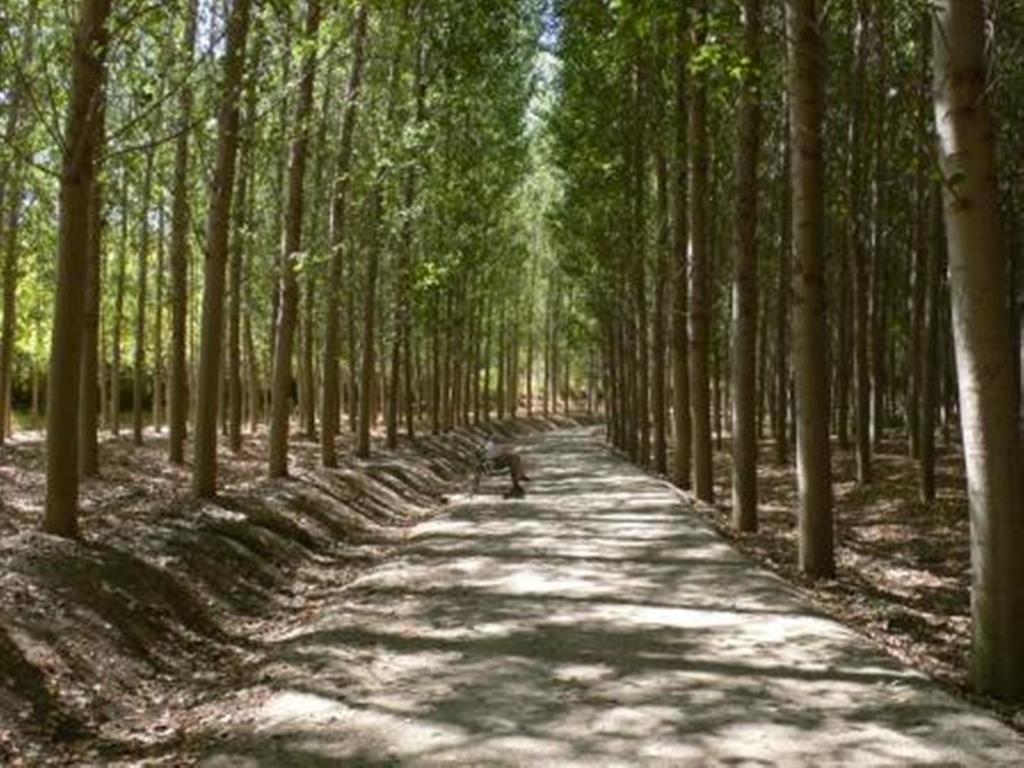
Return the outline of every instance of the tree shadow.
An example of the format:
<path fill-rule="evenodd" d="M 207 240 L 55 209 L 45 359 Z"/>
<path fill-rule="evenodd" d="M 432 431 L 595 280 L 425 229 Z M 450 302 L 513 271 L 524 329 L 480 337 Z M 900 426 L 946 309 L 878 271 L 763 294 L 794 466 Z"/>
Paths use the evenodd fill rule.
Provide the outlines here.
<path fill-rule="evenodd" d="M 658 482 L 628 469 L 578 435 L 553 434 L 527 453 L 535 464 L 534 490 L 525 501 L 506 503 L 481 498 L 421 527 L 401 556 L 355 582 L 318 620 L 268 647 L 265 701 L 256 712 L 230 722 L 224 739 L 216 728 L 195 735 L 191 749 L 208 765 L 565 764 L 904 764 L 908 763 L 1013 764 L 1021 756 L 1021 741 L 999 723 L 946 694 L 845 627 L 820 615 L 790 586 L 741 557 Z"/>

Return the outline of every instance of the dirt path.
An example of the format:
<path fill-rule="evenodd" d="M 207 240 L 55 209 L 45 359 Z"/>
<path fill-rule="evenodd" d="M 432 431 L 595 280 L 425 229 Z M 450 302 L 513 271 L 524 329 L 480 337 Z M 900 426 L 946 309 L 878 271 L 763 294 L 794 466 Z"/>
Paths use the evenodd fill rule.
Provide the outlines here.
<path fill-rule="evenodd" d="M 818 614 L 787 584 L 743 560 L 664 486 L 604 451 L 591 429 L 538 435 L 525 443 L 534 479 L 526 501 L 502 501 L 497 480 L 486 485 L 483 495 L 420 527 L 403 555 L 360 579 L 289 631 L 272 639 L 272 660 L 257 685 L 222 703 L 223 720 L 197 735 L 205 765 L 482 764 L 632 765 L 640 762 L 778 764 L 1020 764 L 1024 741 L 993 718 L 950 697 L 921 676 L 890 659 L 852 631 Z"/>

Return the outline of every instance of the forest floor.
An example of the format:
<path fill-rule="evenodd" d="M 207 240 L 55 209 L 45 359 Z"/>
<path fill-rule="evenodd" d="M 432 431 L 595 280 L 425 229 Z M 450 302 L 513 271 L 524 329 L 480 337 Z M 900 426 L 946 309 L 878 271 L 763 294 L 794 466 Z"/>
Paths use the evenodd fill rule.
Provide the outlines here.
<path fill-rule="evenodd" d="M 249 438 L 240 457 L 222 453 L 223 494 L 216 504 L 198 504 L 188 497 L 188 470 L 167 465 L 165 439 L 149 433 L 141 450 L 126 437 L 102 443 L 104 475 L 83 487 L 83 541 L 67 542 L 40 534 L 44 463 L 38 434 L 21 434 L 0 452 L 0 654 L 0 763 L 166 764 L 237 757 L 226 764 L 274 764 L 336 758 L 359 741 L 322 743 L 322 725 L 350 717 L 362 686 L 394 699 L 390 717 L 366 725 L 390 758 L 383 732 L 417 723 L 429 691 L 414 689 L 410 713 L 400 711 L 411 680 L 441 661 L 495 653 L 499 669 L 437 684 L 430 717 L 444 721 L 447 706 L 491 711 L 496 701 L 467 693 L 452 704 L 455 689 L 498 685 L 541 721 L 546 711 L 515 675 L 533 669 L 591 693 L 613 654 L 631 670 L 680 650 L 627 633 L 623 646 L 606 646 L 607 616 L 598 633 L 553 631 L 552 627 L 589 621 L 571 610 L 574 592 L 608 598 L 595 608 L 629 624 L 660 623 L 662 607 L 674 612 L 682 606 L 630 591 L 647 580 L 671 577 L 687 601 L 722 587 L 685 558 L 679 564 L 670 558 L 700 527 L 692 512 L 659 496 L 657 508 L 647 509 L 655 482 L 603 452 L 594 433 L 579 445 L 571 435 L 530 435 L 568 422 L 535 420 L 500 426 L 508 435 L 531 443 L 541 468 L 529 500 L 511 503 L 484 496 L 469 504 L 461 495 L 479 433 L 462 430 L 439 438 L 427 437 L 363 463 L 350 458 L 337 473 L 318 469 L 316 442 L 294 438 L 292 480 L 266 482 L 264 438 Z M 917 503 L 914 466 L 896 439 L 876 454 L 876 483 L 866 490 L 855 486 L 853 456 L 835 451 L 839 573 L 836 581 L 808 584 L 796 574 L 795 485 L 791 467 L 775 465 L 766 442 L 761 471 L 761 533 L 738 537 L 729 532 L 729 453 L 716 454 L 717 496 L 726 502 L 696 512 L 741 550 L 797 586 L 800 615 L 816 616 L 809 605 L 856 629 L 915 670 L 1021 728 L 1023 712 L 968 695 L 965 686 L 969 631 L 969 551 L 962 464 L 954 446 L 941 450 L 938 502 L 930 508 Z M 450 643 L 368 635 L 402 616 L 452 637 L 482 633 L 491 640 L 469 653 Z M 632 715 L 627 684 L 619 710 L 587 709 L 616 733 L 662 704 L 639 700 Z M 306 717 L 315 725 L 309 749 L 267 723 L 268 711 L 279 725 Z M 410 594 L 436 577 L 422 567 L 422 558 L 445 561 L 443 597 Z M 618 562 L 631 532 L 652 545 L 623 564 L 634 571 L 603 573 L 605 563 Z M 544 658 L 521 660 L 500 641 L 508 629 Z M 578 671 L 550 648 L 582 642 L 583 662 Z M 658 513 L 622 531 L 622 508 Z M 907 691 L 894 679 L 862 694 L 877 702 L 880 690 Z M 539 615 L 516 616 L 540 589 Z M 515 721 L 514 712 L 497 712 L 482 729 Z M 452 515 L 429 523 L 450 499 L 460 502 Z M 893 662 L 858 644 L 873 664 Z M 598 753 L 611 760 L 632 740 Z M 557 589 L 570 593 L 565 602 L 547 599 Z M 709 702 L 690 696 L 687 706 L 702 708 Z M 967 711 L 946 702 L 941 712 Z"/>
<path fill-rule="evenodd" d="M 642 472 L 605 448 L 596 429 L 575 429 L 535 435 L 520 441 L 532 480 L 525 500 L 501 500 L 505 481 L 489 481 L 476 498 L 455 498 L 446 513 L 416 526 L 400 553 L 320 602 L 308 615 L 259 638 L 266 652 L 258 677 L 196 710 L 196 725 L 173 753 L 154 753 L 207 766 L 436 765 L 629 765 L 644 764 L 877 765 L 882 764 L 1019 765 L 1024 738 L 984 711 L 965 702 L 880 650 L 871 640 L 821 613 L 805 595 L 740 554 L 664 482 Z"/>
<path fill-rule="evenodd" d="M 133 446 L 128 433 L 101 443 L 102 477 L 82 484 L 81 541 L 68 541 L 39 533 L 45 482 L 44 444 L 39 433 L 20 432 L 0 450 L 0 689 L 0 764 L 97 763 L 175 743 L 187 730 L 193 708 L 231 688 L 262 660 L 258 639 L 268 627 L 302 619 L 309 607 L 376 563 L 393 555 L 416 523 L 442 510 L 448 494 L 462 490 L 482 434 L 458 429 L 441 437 L 423 436 L 391 453 L 378 449 L 368 462 L 349 457 L 336 472 L 318 468 L 318 443 L 293 435 L 290 480 L 266 481 L 266 436 L 247 436 L 242 454 L 220 453 L 222 491 L 216 503 L 198 503 L 189 496 L 189 469 L 168 464 L 166 436 L 146 432 L 144 446 Z M 511 437 L 576 422 L 536 419 L 491 425 Z"/>
<path fill-rule="evenodd" d="M 875 448 L 873 458 L 874 481 L 868 486 L 857 485 L 855 454 L 832 444 L 837 568 L 837 579 L 813 583 L 802 576 L 797 569 L 797 498 L 795 466 L 776 462 L 772 440 L 761 441 L 759 461 L 759 531 L 755 534 L 736 534 L 731 525 L 731 455 L 727 437 L 715 454 L 715 505 L 698 505 L 696 509 L 742 552 L 798 586 L 820 609 L 869 636 L 897 658 L 929 675 L 949 689 L 989 709 L 1011 725 L 1024 732 L 1024 706 L 1014 706 L 971 693 L 968 682 L 970 643 L 970 536 L 963 460 L 959 445 L 949 441 L 937 444 L 936 501 L 928 506 L 918 499 L 917 464 L 909 455 L 905 436 L 893 432 Z"/>

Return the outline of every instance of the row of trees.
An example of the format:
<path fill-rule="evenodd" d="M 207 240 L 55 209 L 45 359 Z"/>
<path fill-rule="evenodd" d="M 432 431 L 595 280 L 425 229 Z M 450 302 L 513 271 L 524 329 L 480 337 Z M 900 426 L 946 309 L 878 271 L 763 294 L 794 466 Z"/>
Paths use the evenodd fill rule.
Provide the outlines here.
<path fill-rule="evenodd" d="M 243 433 L 268 425 L 268 475 L 287 473 L 295 400 L 303 437 L 319 440 L 322 464 L 335 466 L 344 410 L 362 457 L 382 416 L 389 445 L 424 428 L 435 431 L 532 406 L 538 381 L 546 411 L 579 385 L 607 400 L 612 442 L 708 501 L 714 499 L 712 438 L 731 433 L 734 522 L 744 532 L 757 528 L 757 439 L 770 433 L 780 462 L 795 448 L 800 489 L 800 564 L 815 578 L 834 573 L 830 440 L 856 453 L 860 482 L 872 482 L 873 451 L 887 434 L 902 434 L 919 462 L 922 499 L 933 497 L 936 418 L 945 429 L 959 416 L 970 492 L 974 573 L 974 677 L 980 689 L 1024 695 L 1024 664 L 1015 650 L 1024 631 L 1024 574 L 1013 555 L 1024 544 L 1018 410 L 1020 325 L 1018 175 L 1023 71 L 1014 52 L 1023 19 L 1018 7 L 963 0 L 924 4 L 875 0 L 809 1 L 720 3 L 673 0 L 501 0 L 481 5 L 442 0 L 260 2 L 79 0 L 74 9 L 34 0 L 0 2 L 6 36 L 0 51 L 0 243 L 4 262 L 0 366 L 0 439 L 10 431 L 10 403 L 41 387 L 40 361 L 48 356 L 46 530 L 76 535 L 79 478 L 100 472 L 100 428 L 117 433 L 129 381 L 133 441 L 167 424 L 169 461 L 182 464 L 191 445 L 193 490 L 201 498 L 216 493 L 218 442 L 240 451 Z"/>
<path fill-rule="evenodd" d="M 904 435 L 908 452 L 918 459 L 920 495 L 927 504 L 935 495 L 935 432 L 960 416 L 969 491 L 973 558 L 973 679 L 981 690 L 1024 697 L 1024 570 L 1013 553 L 1024 547 L 1016 323 L 1021 292 L 1011 276 L 1011 259 L 1019 265 L 1020 221 L 1017 202 L 1022 144 L 1019 42 L 1024 18 L 1019 7 L 964 0 L 920 3 L 862 0 L 826 4 L 818 0 L 714 2 L 663 0 L 580 4 L 556 2 L 560 75 L 551 125 L 552 153 L 562 175 L 563 198 L 553 216 L 562 269 L 573 281 L 602 359 L 611 440 L 640 463 L 664 472 L 702 501 L 713 501 L 713 438 L 729 431 L 733 462 L 732 509 L 737 530 L 756 531 L 758 439 L 771 433 L 776 461 L 787 461 L 794 446 L 799 487 L 799 561 L 809 577 L 831 577 L 835 570 L 831 461 L 832 441 L 856 454 L 859 482 L 872 483 L 873 452 L 884 437 Z M 994 161 L 997 135 L 1003 163 Z"/>
<path fill-rule="evenodd" d="M 337 466 L 339 433 L 346 413 L 358 456 L 369 455 L 373 428 L 382 421 L 391 447 L 401 431 L 410 436 L 528 409 L 568 409 L 565 343 L 570 291 L 554 276 L 540 203 L 553 193 L 534 151 L 541 5 L 531 0 L 506 0 L 469 7 L 455 0 L 398 0 L 387 3 L 317 0 L 294 3 L 194 0 L 159 3 L 81 0 L 74 9 L 33 0 L 0 3 L 7 35 L 0 56 L 0 115 L 6 127 L 0 170 L 4 287 L 0 380 L 5 428 L 11 424 L 10 407 L 46 381 L 47 476 L 45 529 L 65 536 L 78 534 L 78 480 L 101 472 L 102 431 L 120 434 L 123 407 L 131 403 L 130 436 L 138 445 L 166 427 L 168 461 L 191 464 L 193 492 L 203 498 L 216 493 L 218 444 L 239 452 L 245 432 L 267 432 L 269 476 L 286 475 L 293 429 L 319 444 L 323 466 Z"/>

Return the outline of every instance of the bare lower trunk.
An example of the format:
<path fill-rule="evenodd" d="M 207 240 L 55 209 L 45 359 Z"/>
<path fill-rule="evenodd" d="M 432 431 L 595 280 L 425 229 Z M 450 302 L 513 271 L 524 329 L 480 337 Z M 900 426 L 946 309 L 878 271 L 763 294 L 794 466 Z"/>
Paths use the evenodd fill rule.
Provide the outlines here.
<path fill-rule="evenodd" d="M 434 436 L 440 433 L 441 398 L 441 367 L 440 334 L 439 326 L 440 322 L 440 314 L 438 309 L 439 299 L 435 294 L 435 300 L 431 333 L 430 366 L 431 370 L 430 377 L 430 412 L 431 432 Z M 484 380 L 489 386 L 489 378 Z"/>
<path fill-rule="evenodd" d="M 230 312 L 228 324 L 228 390 L 229 412 L 228 445 L 232 452 L 239 453 L 242 448 L 243 395 L 242 376 L 242 346 L 243 282 L 246 262 L 245 255 L 251 244 L 248 236 L 249 178 L 254 127 L 256 112 L 254 83 L 248 86 L 246 110 L 247 134 L 245 139 L 240 160 L 241 173 L 237 174 L 237 189 L 235 194 L 233 236 L 231 244 L 229 293 L 230 299 Z M 259 61 L 258 52 L 254 53 L 253 60 Z"/>
<path fill-rule="evenodd" d="M 183 464 L 187 413 L 187 387 L 186 342 L 188 294 L 189 231 L 190 227 L 188 199 L 189 160 L 193 97 L 190 84 L 186 80 L 179 93 L 179 133 L 177 138 L 173 188 L 172 223 L 170 252 L 171 292 L 171 335 L 168 404 L 169 438 L 169 458 L 172 463 Z M 189 0 L 182 55 L 187 67 L 191 66 L 196 36 L 198 0 Z"/>
<path fill-rule="evenodd" d="M 401 377 L 401 365 L 403 340 L 399 321 L 396 325 L 391 342 L 391 360 L 388 380 L 386 410 L 386 446 L 390 449 L 396 448 L 398 443 L 398 426 L 400 409 Z"/>
<path fill-rule="evenodd" d="M 248 394 L 248 408 L 249 430 L 254 434 L 258 431 L 261 420 L 262 390 L 260 384 L 259 365 L 253 335 L 253 330 L 251 316 L 251 298 L 246 290 L 246 310 L 243 316 L 243 334 L 245 349 L 247 390 Z"/>
<path fill-rule="evenodd" d="M 824 222 L 824 158 L 822 132 L 824 109 L 824 54 L 823 17 L 820 0 L 792 0 L 787 6 L 790 48 L 788 78 L 791 106 L 794 255 L 793 284 L 793 349 L 797 410 L 797 447 L 799 500 L 799 569 L 813 577 L 830 577 L 834 574 L 833 531 L 829 430 L 829 389 L 825 287 Z"/>
<path fill-rule="evenodd" d="M 482 399 L 483 417 L 484 421 L 490 421 L 490 401 L 491 397 L 490 384 L 492 348 L 491 340 L 492 336 L 492 330 L 491 307 L 489 302 L 485 307 L 484 335 L 483 366 L 483 379 L 481 401 Z"/>
<path fill-rule="evenodd" d="M 79 389 L 80 406 L 78 422 L 79 472 L 82 477 L 98 477 L 100 469 L 98 433 L 102 396 L 98 382 L 101 378 L 99 361 L 101 276 L 103 220 L 103 187 L 97 167 L 90 203 L 86 263 L 86 275 L 84 283 L 84 311 L 82 325 L 81 379 Z M 101 110 L 99 121 L 100 142 L 102 145 L 105 117 L 105 110 Z"/>
<path fill-rule="evenodd" d="M 931 374 L 926 368 L 934 365 L 934 357 L 927 359 L 926 319 L 929 276 L 932 206 L 932 192 L 928 179 L 929 163 L 928 146 L 930 142 L 928 127 L 930 103 L 928 88 L 931 23 L 930 14 L 926 11 L 919 14 L 920 26 L 919 78 L 917 82 L 915 128 L 918 144 L 915 160 L 914 248 L 911 277 L 911 315 L 910 362 L 908 366 L 911 383 L 907 407 L 907 419 L 910 457 L 921 459 L 922 414 L 924 407 L 921 402 L 924 386 L 923 379 Z M 928 394 L 934 402 L 934 391 Z M 934 444 L 929 447 L 934 452 Z"/>
<path fill-rule="evenodd" d="M 1005 295 L 1007 256 L 1002 242 L 993 130 L 988 98 L 985 4 L 982 0 L 947 0 L 936 7 L 933 43 L 935 66 L 935 113 L 944 183 L 944 210 L 948 242 L 950 286 L 964 451 L 970 507 L 972 566 L 972 682 L 978 690 L 1007 698 L 1024 699 L 1024 557 L 1024 493 L 1014 368 Z"/>
<path fill-rule="evenodd" d="M 145 389 L 145 361 L 146 313 L 148 278 L 148 259 L 150 232 L 149 223 L 149 212 L 154 170 L 154 149 L 147 152 L 142 198 L 141 232 L 139 242 L 139 251 L 137 263 L 136 327 L 133 366 L 133 442 L 137 445 L 142 445 L 144 424 L 143 413 L 143 401 Z"/>
<path fill-rule="evenodd" d="M 5 153 L 0 160 L 0 231 L 5 234 L 0 240 L 0 246 L 4 249 L 3 272 L 3 327 L 0 336 L 0 393 L 8 393 L 8 397 L 0 398 L 0 445 L 10 433 L 12 423 L 9 397 L 16 330 L 16 305 L 18 277 L 18 241 L 23 184 L 22 170 L 10 153 Z M 4 131 L 4 144 L 10 147 L 19 135 L 23 99 L 28 95 L 29 83 L 27 72 L 34 56 L 38 11 L 38 0 L 30 0 L 27 7 L 22 13 L 22 44 L 18 60 L 18 69 L 6 92 L 6 123 Z M 9 201 L 9 211 L 5 231 L 2 217 Z"/>
<path fill-rule="evenodd" d="M 649 336 L 646 282 L 646 228 L 645 224 L 646 186 L 645 112 L 643 105 L 648 96 L 648 91 L 646 59 L 641 50 L 638 54 L 635 94 L 636 102 L 633 134 L 630 138 L 633 149 L 632 225 L 633 229 L 632 241 L 633 257 L 632 273 L 635 320 L 635 412 L 638 437 L 637 456 L 640 465 L 646 467 L 650 464 L 651 450 Z M 565 401 L 565 411 L 568 416 L 568 383 L 566 380 Z M 566 364 L 571 350 L 566 348 Z"/>
<path fill-rule="evenodd" d="M 120 208 L 121 229 L 117 253 L 114 292 L 114 304 L 111 335 L 111 349 L 109 427 L 113 436 L 118 437 L 120 433 L 120 420 L 122 407 L 121 390 L 122 377 L 121 373 L 125 286 L 129 243 L 129 190 L 127 172 L 122 170 L 122 182 Z"/>
<path fill-rule="evenodd" d="M 162 432 L 164 416 L 165 365 L 163 340 L 165 251 L 166 221 L 164 201 L 161 193 L 158 208 L 157 265 L 155 278 L 156 282 L 154 306 L 155 313 L 153 346 L 154 350 L 153 381 L 153 398 L 152 415 L 154 429 L 158 434 Z"/>
<path fill-rule="evenodd" d="M 288 450 L 291 406 L 292 364 L 295 329 L 300 300 L 295 261 L 302 248 L 302 238 L 305 177 L 310 117 L 317 60 L 313 41 L 317 39 L 320 21 L 320 0 L 308 0 L 305 39 L 310 47 L 304 56 L 295 113 L 293 137 L 289 149 L 288 190 L 284 229 L 284 248 L 281 258 L 279 306 L 275 338 L 269 447 L 269 473 L 271 477 L 285 477 L 288 471 Z"/>
<path fill-rule="evenodd" d="M 744 0 L 745 54 L 752 65 L 743 86 L 740 123 L 740 136 L 737 154 L 737 193 L 733 292 L 732 417 L 733 482 L 733 524 L 738 531 L 751 532 L 757 530 L 757 423 L 756 393 L 758 300 L 757 279 L 758 154 L 761 116 L 756 74 L 760 58 L 761 0 Z"/>
<path fill-rule="evenodd" d="M 374 400 L 375 350 L 377 286 L 379 267 L 379 233 L 381 210 L 381 192 L 378 182 L 371 193 L 371 228 L 364 299 L 362 376 L 360 408 L 356 452 L 361 458 L 369 458 L 371 446 L 371 429 L 374 412 L 373 406 Z"/>
<path fill-rule="evenodd" d="M 888 286 L 887 262 L 888 197 L 885 177 L 889 153 L 889 138 L 887 134 L 887 109 L 888 97 L 886 35 L 886 3 L 875 3 L 869 8 L 873 23 L 876 60 L 875 105 L 873 122 L 875 133 L 873 181 L 873 209 L 870 295 L 872 404 L 872 439 L 875 448 L 880 447 L 887 424 L 886 391 L 888 384 L 886 357 L 887 324 L 886 319 L 886 294 Z"/>
<path fill-rule="evenodd" d="M 3 326 L 0 335 L 0 393 L 8 393 L 11 387 L 12 368 L 16 330 L 17 285 L 18 281 L 18 241 L 22 192 L 20 175 L 9 183 L 12 201 L 3 242 L 4 253 L 3 270 Z M 0 398 L 0 445 L 10 433 L 10 405 L 6 398 Z"/>
<path fill-rule="evenodd" d="M 776 375 L 775 427 L 774 431 L 776 463 L 786 464 L 789 459 L 788 419 L 789 403 L 789 354 L 792 230 L 791 145 L 789 137 L 788 105 L 782 145 L 783 158 L 782 191 L 780 206 L 781 229 L 780 236 L 776 315 L 775 319 Z"/>
<path fill-rule="evenodd" d="M 666 474 L 668 470 L 667 457 L 666 369 L 666 300 L 669 272 L 668 170 L 664 150 L 659 148 L 655 161 L 658 226 L 653 333 L 653 369 L 652 402 L 654 429 L 654 467 L 659 474 Z"/>
<path fill-rule="evenodd" d="M 931 199 L 928 206 L 928 232 L 922 268 L 924 279 L 924 298 L 922 339 L 919 347 L 918 376 L 920 382 L 918 427 L 919 463 L 919 496 L 923 503 L 931 503 L 935 498 L 935 416 L 939 379 L 941 375 L 938 362 L 938 346 L 940 314 L 940 278 L 944 249 L 941 189 L 934 182 L 931 186 Z"/>
<path fill-rule="evenodd" d="M 107 24 L 111 0 L 82 0 L 79 5 L 71 69 L 71 77 L 60 182 L 56 291 L 48 382 L 46 446 L 47 468 L 44 531 L 67 537 L 78 535 L 78 421 L 83 302 L 82 286 L 87 273 L 87 249 L 81 248 L 88 240 L 101 107 L 103 100 L 104 62 L 107 50 Z"/>
<path fill-rule="evenodd" d="M 327 291 L 323 362 L 321 436 L 321 462 L 326 467 L 337 467 L 336 437 L 340 420 L 340 391 L 338 366 L 341 296 L 345 246 L 347 201 L 354 129 L 364 61 L 367 23 L 367 10 L 364 2 L 359 9 L 353 34 L 353 61 L 349 79 L 341 128 L 341 143 L 337 163 L 337 174 L 332 205 L 330 231 L 331 255 L 330 273 Z"/>
<path fill-rule="evenodd" d="M 869 354 L 871 334 L 869 303 L 871 288 L 868 260 L 865 245 L 868 235 L 864 220 L 865 176 L 865 147 L 863 122 L 866 105 L 865 91 L 866 65 L 868 52 L 867 33 L 870 12 L 866 0 L 860 0 L 858 7 L 859 23 L 855 48 L 855 66 L 853 76 L 850 195 L 853 205 L 849 218 L 850 234 L 848 242 L 850 266 L 853 280 L 854 318 L 855 433 L 858 483 L 866 484 L 872 481 L 871 396 L 871 372 Z"/>
<path fill-rule="evenodd" d="M 223 312 L 226 270 L 229 253 L 229 239 L 239 127 L 239 105 L 245 61 L 245 49 L 250 10 L 250 0 L 234 0 L 228 23 L 227 46 L 223 62 L 224 72 L 218 127 L 216 165 L 211 192 L 207 228 L 200 358 L 197 380 L 197 405 L 192 489 L 197 498 L 211 497 L 217 492 L 217 440 L 218 390 L 223 383 L 221 374 L 224 323 Z"/>
<path fill-rule="evenodd" d="M 705 82 L 706 74 L 695 74 L 690 105 L 689 155 L 690 159 L 690 307 L 689 322 L 690 344 L 689 354 L 694 474 L 694 493 L 703 502 L 712 502 L 714 497 L 712 455 L 711 410 L 709 372 L 710 275 L 707 223 L 708 169 L 708 140 L 706 119 L 707 95 Z M 707 12 L 705 0 L 701 0 L 699 7 L 701 16 L 695 31 L 695 48 L 703 45 L 706 35 Z"/>
<path fill-rule="evenodd" d="M 687 80 L 689 35 L 687 9 L 681 7 L 677 10 L 675 77 L 675 109 L 673 118 L 675 122 L 676 166 L 674 173 L 674 232 L 672 274 L 672 348 L 674 457 L 672 474 L 674 485 L 688 490 L 691 483 L 691 423 L 687 325 L 688 309 L 688 188 L 687 153 L 688 147 Z"/>
<path fill-rule="evenodd" d="M 307 273 L 306 288 L 304 299 L 304 313 L 302 325 L 303 333 L 303 346 L 301 356 L 302 413 L 303 430 L 307 439 L 313 441 L 317 439 L 316 418 L 316 380 L 314 366 L 314 352 L 316 344 L 316 323 L 315 316 L 317 275 L 311 270 Z"/>

